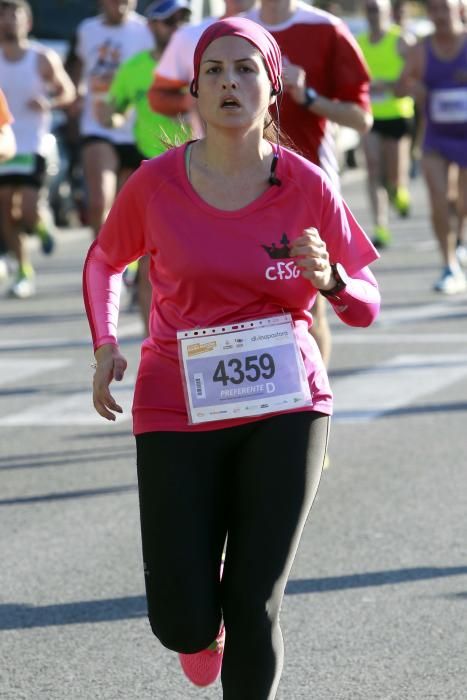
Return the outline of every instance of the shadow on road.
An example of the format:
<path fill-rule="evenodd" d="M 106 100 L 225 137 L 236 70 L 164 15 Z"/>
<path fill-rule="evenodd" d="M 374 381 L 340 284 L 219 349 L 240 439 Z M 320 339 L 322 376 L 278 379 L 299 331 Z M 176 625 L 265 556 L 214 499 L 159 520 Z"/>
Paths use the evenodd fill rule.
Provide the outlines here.
<path fill-rule="evenodd" d="M 33 496 L 4 499 L 0 499 L 0 506 L 10 506 L 25 505 L 41 503 L 46 503 L 52 501 L 59 501 L 80 498 L 85 498 L 119 493 L 123 493 L 136 490 L 136 484 L 125 485 L 95 489 L 89 489 L 72 491 L 59 493 L 60 492 Z"/>
<path fill-rule="evenodd" d="M 317 593 L 387 585 L 393 585 L 401 583 L 409 583 L 419 581 L 467 574 L 467 566 L 460 566 L 456 567 L 420 567 L 347 575 L 335 577 L 329 577 L 318 579 L 301 579 L 289 581 L 286 590 L 286 595 L 296 595 L 310 593 Z"/>
<path fill-rule="evenodd" d="M 39 607 L 13 603 L 0 605 L 0 630 L 10 630 L 73 624 L 109 622 L 146 616 L 147 609 L 145 596 L 129 596 L 127 597 L 77 602 Z M 350 589 L 405 583 L 467 574 L 467 565 L 456 567 L 423 567 L 356 574 L 316 579 L 301 579 L 289 581 L 285 595 L 295 595 L 311 593 L 322 593 Z M 455 597 L 464 597 L 465 594 L 459 593 Z"/>
<path fill-rule="evenodd" d="M 31 454 L 5 456 L 0 458 L 0 471 L 27 469 L 33 468 L 58 467 L 83 463 L 98 463 L 109 461 L 115 461 L 122 458 L 135 460 L 135 448 L 123 446 L 115 450 L 105 451 L 100 451 L 95 448 L 85 448 L 78 450 L 72 450 Z M 130 433 L 122 433 L 126 437 L 130 437 Z"/>
<path fill-rule="evenodd" d="M 0 630 L 6 630 L 74 624 L 105 622 L 144 617 L 147 611 L 145 596 L 128 596 L 130 597 L 78 602 L 38 607 L 18 604 L 8 604 L 0 605 Z"/>
<path fill-rule="evenodd" d="M 427 369 L 440 370 L 444 368 L 453 368 L 458 367 L 462 369 L 465 368 L 467 358 L 463 356 L 447 358 L 442 361 L 427 360 L 422 362 L 418 360 L 410 362 L 402 362 L 397 364 L 375 365 L 365 365 L 358 367 L 345 367 L 333 370 L 329 372 L 329 378 L 332 379 L 351 377 L 368 374 L 376 375 L 377 374 L 395 374 L 409 370 L 414 370 L 418 371 Z"/>
<path fill-rule="evenodd" d="M 371 420 L 384 419 L 395 417 L 425 414 L 463 412 L 467 412 L 467 402 L 448 403 L 413 406 L 405 406 L 391 409 L 391 408 L 364 410 L 360 411 L 356 410 L 348 411 L 335 411 L 333 418 L 333 422 L 355 422 Z"/>

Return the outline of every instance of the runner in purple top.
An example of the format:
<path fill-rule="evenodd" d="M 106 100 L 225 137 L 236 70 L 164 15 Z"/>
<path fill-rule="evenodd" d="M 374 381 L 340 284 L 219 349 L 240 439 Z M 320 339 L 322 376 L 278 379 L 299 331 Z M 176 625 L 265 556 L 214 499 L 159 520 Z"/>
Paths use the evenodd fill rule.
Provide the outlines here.
<path fill-rule="evenodd" d="M 411 94 L 425 106 L 426 128 L 423 146 L 423 168 L 430 198 L 433 227 L 439 243 L 444 263 L 444 268 L 440 278 L 434 285 L 434 290 L 447 294 L 459 293 L 466 289 L 467 283 L 456 254 L 456 242 L 462 239 L 462 226 L 467 214 L 467 33 L 461 19 L 459 0 L 427 0 L 427 9 L 435 28 L 433 34 L 418 43 L 408 54 L 407 61 L 399 82 L 398 94 Z M 456 164 L 459 168 L 457 207 L 457 227 L 452 226 L 447 194 L 448 186 L 448 172 L 450 164 Z"/>
<path fill-rule="evenodd" d="M 430 41 L 425 41 L 426 53 L 426 60 L 424 81 L 427 89 L 426 114 L 426 127 L 423 147 L 425 152 L 436 151 L 450 162 L 456 163 L 463 168 L 467 168 L 467 39 L 465 35 L 459 52 L 451 59 L 441 59 Z"/>

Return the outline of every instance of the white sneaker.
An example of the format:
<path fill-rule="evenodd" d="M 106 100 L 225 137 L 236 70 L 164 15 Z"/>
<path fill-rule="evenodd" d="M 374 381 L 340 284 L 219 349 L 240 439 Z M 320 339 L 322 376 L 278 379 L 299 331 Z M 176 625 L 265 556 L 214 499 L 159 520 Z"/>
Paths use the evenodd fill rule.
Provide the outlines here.
<path fill-rule="evenodd" d="M 456 256 L 459 263 L 462 267 L 467 268 L 467 245 L 461 244 L 459 244 L 456 249 Z"/>
<path fill-rule="evenodd" d="M 15 298 L 20 299 L 24 299 L 32 297 L 35 293 L 35 288 L 34 279 L 23 277 L 16 280 L 11 287 L 9 291 L 9 296 Z"/>
<path fill-rule="evenodd" d="M 434 286 L 434 290 L 446 294 L 456 294 L 465 291 L 467 287 L 467 282 L 464 273 L 460 268 L 454 269 L 446 266 L 441 276 Z"/>

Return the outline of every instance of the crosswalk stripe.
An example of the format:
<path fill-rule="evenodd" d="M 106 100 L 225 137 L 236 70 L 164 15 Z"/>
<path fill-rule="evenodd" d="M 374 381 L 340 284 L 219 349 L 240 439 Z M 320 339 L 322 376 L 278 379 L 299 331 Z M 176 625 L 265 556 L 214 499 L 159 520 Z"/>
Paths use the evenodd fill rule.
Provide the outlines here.
<path fill-rule="evenodd" d="M 73 361 L 69 359 L 34 359 L 30 358 L 26 359 L 6 358 L 2 358 L 0 365 L 0 386 L 15 383 L 39 374 L 54 371 L 69 366 Z"/>
<path fill-rule="evenodd" d="M 467 356 L 463 354 L 402 354 L 367 369 L 355 371 L 349 376 L 332 379 L 335 410 L 334 421 L 350 423 L 373 420 L 386 413 L 408 406 L 421 396 L 436 392 L 467 375 Z M 0 417 L 0 427 L 23 426 L 102 425 L 103 419 L 93 410 L 90 387 L 58 399 L 46 400 Z M 41 372 L 56 370 L 68 366 L 72 360 L 8 360 L 2 367 L 0 384 L 14 382 Z M 131 404 L 135 377 L 125 375 L 124 382 L 112 385 L 112 392 L 124 410 L 123 414 L 117 416 L 117 421 L 123 423 L 131 420 Z"/>
<path fill-rule="evenodd" d="M 429 344 L 452 344 L 456 345 L 463 344 L 467 345 L 467 333 L 396 333 L 381 333 L 376 329 L 368 330 L 361 332 L 346 329 L 333 334 L 332 339 L 333 345 L 368 344 L 377 345 L 398 344 L 420 344 L 424 345 Z"/>
<path fill-rule="evenodd" d="M 408 305 L 403 308 L 387 309 L 383 309 L 380 316 L 377 321 L 376 327 L 398 325 L 402 323 L 414 322 L 423 320 L 441 318 L 445 320 L 465 313 L 465 301 L 463 298 L 461 303 L 453 300 L 445 302 L 437 302 L 420 306 Z"/>
<path fill-rule="evenodd" d="M 391 411 L 399 409 L 411 404 L 418 398 L 435 392 L 455 382 L 467 374 L 467 355 L 458 354 L 423 355 L 400 355 L 392 358 L 386 362 L 361 371 L 357 371 L 348 377 L 337 379 L 333 384 L 335 410 L 334 421 L 349 423 L 372 420 Z"/>
<path fill-rule="evenodd" d="M 43 402 L 38 405 L 30 406 L 26 409 L 0 418 L 0 427 L 25 426 L 92 425 L 90 426 L 101 425 L 106 421 L 93 409 L 91 387 L 85 390 L 73 393 L 65 398 Z M 123 408 L 123 414 L 117 415 L 117 422 L 121 423 L 131 420 L 131 403 L 134 386 L 134 377 L 128 376 L 120 383 L 112 385 L 112 394 L 116 400 Z"/>
<path fill-rule="evenodd" d="M 31 348 L 42 348 L 47 349 L 67 347 L 88 347 L 92 354 L 92 345 L 90 337 L 73 339 L 66 337 L 59 337 L 53 338 L 49 337 L 44 338 L 24 339 L 16 340 L 12 339 L 4 340 L 0 340 L 0 351 L 16 350 L 22 348 L 26 349 Z M 119 328 L 119 339 L 135 337 L 142 339 L 142 329 L 141 322 L 128 323 L 123 325 Z"/>

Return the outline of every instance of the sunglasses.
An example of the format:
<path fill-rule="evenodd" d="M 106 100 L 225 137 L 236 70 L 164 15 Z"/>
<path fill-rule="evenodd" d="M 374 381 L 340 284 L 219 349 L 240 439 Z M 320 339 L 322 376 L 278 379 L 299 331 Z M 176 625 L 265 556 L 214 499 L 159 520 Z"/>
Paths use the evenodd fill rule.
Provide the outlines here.
<path fill-rule="evenodd" d="M 161 19 L 162 23 L 169 27 L 173 27 L 185 21 L 187 18 L 185 14 L 177 13 L 173 15 L 162 20 Z"/>

